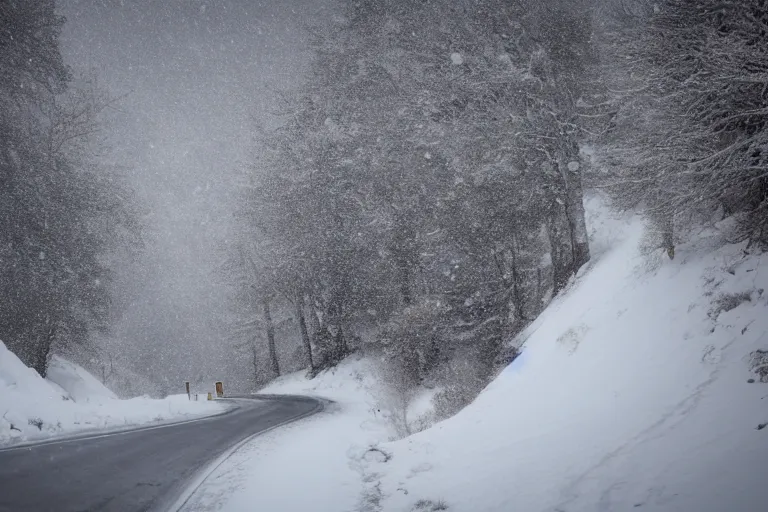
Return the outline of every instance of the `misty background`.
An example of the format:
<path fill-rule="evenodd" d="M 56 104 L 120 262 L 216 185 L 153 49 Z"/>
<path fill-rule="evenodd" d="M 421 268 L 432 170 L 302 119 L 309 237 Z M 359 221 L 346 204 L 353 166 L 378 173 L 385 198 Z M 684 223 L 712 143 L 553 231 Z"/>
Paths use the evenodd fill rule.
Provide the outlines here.
<path fill-rule="evenodd" d="M 5 172 L 0 214 L 0 281 L 9 300 L 0 305 L 0 332 L 20 358 L 44 377 L 52 353 L 75 358 L 124 395 L 181 391 L 185 379 L 198 383 L 226 380 L 230 389 L 253 389 L 277 377 L 303 368 L 313 377 L 358 351 L 381 361 L 391 385 L 407 397 L 420 386 L 445 387 L 443 418 L 461 409 L 519 353 L 513 341 L 592 259 L 584 200 L 594 193 L 607 195 L 613 209 L 641 212 L 649 223 L 647 247 L 673 260 L 679 240 L 715 218 L 738 215 L 736 239 L 762 241 L 768 232 L 765 165 L 763 18 L 754 6 L 733 5 L 734 17 L 714 15 L 713 6 L 612 0 L 485 0 L 481 2 L 358 0 L 335 4 L 224 2 L 29 2 L 3 4 L 5 39 L 0 162 Z M 702 76 L 702 68 L 713 78 L 703 83 L 680 78 Z"/>
<path fill-rule="evenodd" d="M 177 0 L 164 1 L 68 0 L 57 6 L 66 19 L 61 38 L 63 57 L 76 75 L 93 73 L 112 96 L 119 99 L 107 113 L 107 153 L 117 164 L 130 165 L 129 176 L 142 204 L 143 242 L 137 256 L 116 266 L 115 298 L 123 307 L 110 339 L 101 341 L 136 373 L 160 379 L 159 394 L 180 390 L 184 380 L 204 381 L 226 377 L 236 387 L 244 386 L 252 363 L 227 351 L 226 288 L 217 273 L 233 233 L 231 208 L 240 169 L 251 148 L 254 127 L 271 126 L 280 92 L 287 91 L 300 80 L 308 62 L 306 23 L 324 16 L 330 4 L 300 0 L 283 2 L 236 0 L 224 2 Z"/>

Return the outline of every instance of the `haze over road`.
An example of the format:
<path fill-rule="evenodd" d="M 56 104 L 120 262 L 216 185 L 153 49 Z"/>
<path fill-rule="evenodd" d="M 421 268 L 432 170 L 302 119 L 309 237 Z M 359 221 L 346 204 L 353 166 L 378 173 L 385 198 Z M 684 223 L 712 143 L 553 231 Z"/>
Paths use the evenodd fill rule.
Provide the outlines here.
<path fill-rule="evenodd" d="M 73 511 L 161 511 L 175 502 L 199 471 L 234 445 L 250 436 L 280 424 L 309 415 L 322 409 L 322 403 L 312 398 L 291 396 L 265 399 L 234 399 L 237 408 L 222 415 L 190 422 L 156 428 L 141 429 L 112 435 L 95 434 L 91 437 L 50 442 L 32 446 L 0 450 L 0 511 L 68 512 Z"/>

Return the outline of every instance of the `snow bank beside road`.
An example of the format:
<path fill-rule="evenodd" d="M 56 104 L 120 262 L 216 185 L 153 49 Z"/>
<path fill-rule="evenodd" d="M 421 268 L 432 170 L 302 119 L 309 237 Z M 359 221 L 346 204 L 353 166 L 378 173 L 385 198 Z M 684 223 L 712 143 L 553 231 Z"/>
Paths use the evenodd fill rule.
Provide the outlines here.
<path fill-rule="evenodd" d="M 389 418 L 390 412 L 381 406 L 387 399 L 381 396 L 381 386 L 376 377 L 378 373 L 374 362 L 354 354 L 335 368 L 322 373 L 310 381 L 305 376 L 306 372 L 300 372 L 279 378 L 260 392 L 266 394 L 299 394 L 334 400 L 322 413 L 259 436 L 239 450 L 213 472 L 181 509 L 186 512 L 259 510 L 272 511 L 308 511 L 333 512 L 357 510 L 360 505 L 361 480 L 365 468 L 355 461 L 359 452 L 367 459 L 376 460 L 384 455 L 374 448 L 380 441 L 393 438 L 396 434 Z"/>
<path fill-rule="evenodd" d="M 142 398 L 120 400 L 82 367 L 55 356 L 51 362 L 49 380 L 44 379 L 34 370 L 26 366 L 0 342 L 0 446 L 67 435 L 90 430 L 103 429 L 119 429 L 133 426 L 193 418 L 217 413 L 223 410 L 222 404 L 213 402 L 188 402 L 186 395 L 171 396 L 161 400 Z"/>
<path fill-rule="evenodd" d="M 115 394 L 92 375 L 80 366 L 63 359 L 57 356 L 53 356 L 49 364 L 46 380 L 56 384 L 66 391 L 67 395 L 76 402 L 102 401 L 104 398 L 111 399 L 115 399 L 119 398 Z"/>
<path fill-rule="evenodd" d="M 443 501 L 449 510 L 482 512 L 518 510 L 579 512 L 637 510 L 717 512 L 762 510 L 768 501 L 764 477 L 768 464 L 766 389 L 749 367 L 752 352 L 768 349 L 768 255 L 749 252 L 744 244 L 723 246 L 715 232 L 678 247 L 675 261 L 669 261 L 660 250 L 650 256 L 640 255 L 641 225 L 637 222 L 625 226 L 625 241 L 607 251 L 567 293 L 555 300 L 523 335 L 527 339 L 522 354 L 471 405 L 452 418 L 407 439 L 380 446 L 392 455 L 387 463 L 369 464 L 366 474 L 375 476 L 363 484 L 377 511 L 432 511 Z"/>
<path fill-rule="evenodd" d="M 747 512 L 764 509 L 768 499 L 764 478 L 768 463 L 768 412 L 766 405 L 768 374 L 768 344 L 768 255 L 749 250 L 745 244 L 725 245 L 716 230 L 678 246 L 672 262 L 661 249 L 642 255 L 643 226 L 639 219 L 615 219 L 600 211 L 600 202 L 588 202 L 595 258 L 576 280 L 522 335 L 523 353 L 471 404 L 455 416 L 413 436 L 393 442 L 386 411 L 378 409 L 376 371 L 366 359 L 345 361 L 335 370 L 308 382 L 302 375 L 286 376 L 264 392 L 312 394 L 339 400 L 338 408 L 256 439 L 215 473 L 188 504 L 187 511 L 310 510 L 321 512 L 433 512 L 439 510 L 463 512 L 579 512 L 640 510 L 645 511 Z M 301 492 L 285 492 L 300 484 Z"/>

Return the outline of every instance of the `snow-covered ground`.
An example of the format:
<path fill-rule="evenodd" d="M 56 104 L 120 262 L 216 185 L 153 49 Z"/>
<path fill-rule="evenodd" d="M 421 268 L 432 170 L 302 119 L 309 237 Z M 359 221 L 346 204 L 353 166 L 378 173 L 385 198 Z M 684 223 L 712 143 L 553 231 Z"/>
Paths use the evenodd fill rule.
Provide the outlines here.
<path fill-rule="evenodd" d="M 640 256 L 641 225 L 636 221 L 625 226 L 623 241 L 604 253 L 591 270 L 560 298 L 524 333 L 525 351 L 468 407 L 452 419 L 402 441 L 383 446 L 392 453 L 392 462 L 369 469 L 383 475 L 367 485 L 370 493 L 380 496 L 382 510 L 433 510 L 425 503 L 442 501 L 453 511 L 616 511 L 632 509 L 678 511 L 763 510 L 768 504 L 768 490 L 763 482 L 768 463 L 768 432 L 756 429 L 768 420 L 765 385 L 747 382 L 757 376 L 750 372 L 750 354 L 756 349 L 768 349 L 768 319 L 764 289 L 768 284 L 768 255 L 750 255 L 744 244 L 722 246 L 716 233 L 701 234 L 694 242 L 678 247 L 674 262 L 658 254 Z"/>
<path fill-rule="evenodd" d="M 410 437 L 394 442 L 391 424 L 380 409 L 381 397 L 369 360 L 352 360 L 310 382 L 296 374 L 271 385 L 265 392 L 314 394 L 339 401 L 329 412 L 255 439 L 213 474 L 192 499 L 187 510 L 276 510 L 429 512 L 435 510 L 555 512 L 644 510 L 713 512 L 765 510 L 768 506 L 768 486 L 763 482 L 768 464 L 768 388 L 752 368 L 758 365 L 768 381 L 768 357 L 752 360 L 755 350 L 768 350 L 768 256 L 748 249 L 745 244 L 725 244 L 717 228 L 703 232 L 677 247 L 673 262 L 659 250 L 641 255 L 642 223 L 637 218 L 613 220 L 595 203 L 589 205 L 595 257 L 589 268 L 522 335 L 523 353 L 469 406 L 454 417 Z"/>
<path fill-rule="evenodd" d="M 356 454 L 379 442 L 393 437 L 395 433 L 386 411 L 382 411 L 375 366 L 368 360 L 353 356 L 331 371 L 322 373 L 313 380 L 307 380 L 302 372 L 286 376 L 270 384 L 262 393 L 310 395 L 335 400 L 322 413 L 267 433 L 256 438 L 234 454 L 211 475 L 186 504 L 184 511 L 230 510 L 299 511 L 336 511 L 355 510 L 360 495 L 363 464 L 353 463 Z M 367 457 L 375 459 L 382 454 L 371 452 Z"/>
<path fill-rule="evenodd" d="M 139 425 L 154 424 L 205 416 L 221 412 L 225 409 L 221 403 L 200 401 L 189 402 L 186 395 L 177 395 L 158 400 L 141 397 L 121 401 L 97 379 L 78 365 L 54 356 L 50 364 L 47 379 L 41 378 L 37 372 L 26 366 L 0 342 L 0 446 L 4 446 L 101 429 L 120 429 Z"/>

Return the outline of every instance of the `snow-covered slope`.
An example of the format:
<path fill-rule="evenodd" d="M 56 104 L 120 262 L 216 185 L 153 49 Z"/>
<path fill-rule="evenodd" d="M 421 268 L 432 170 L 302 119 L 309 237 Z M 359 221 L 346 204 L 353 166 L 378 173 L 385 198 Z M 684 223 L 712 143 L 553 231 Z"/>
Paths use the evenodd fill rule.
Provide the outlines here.
<path fill-rule="evenodd" d="M 605 252 L 568 293 L 557 299 L 525 333 L 524 352 L 468 407 L 454 417 L 410 438 L 381 446 L 393 455 L 389 462 L 368 465 L 367 495 L 376 497 L 378 511 L 438 510 L 440 502 L 457 511 L 595 511 L 650 510 L 711 512 L 764 510 L 768 505 L 768 489 L 763 482 L 768 465 L 768 430 L 761 431 L 768 418 L 768 389 L 750 369 L 751 353 L 768 347 L 768 315 L 764 290 L 768 285 L 768 255 L 751 254 L 744 244 L 723 246 L 716 233 L 701 234 L 694 242 L 678 247 L 675 261 L 667 261 L 659 254 L 639 255 L 641 228 L 638 220 L 625 225 L 624 240 Z"/>
<path fill-rule="evenodd" d="M 58 385 L 67 392 L 68 396 L 76 402 L 87 402 L 93 400 L 102 401 L 103 398 L 112 399 L 117 399 L 117 396 L 92 375 L 81 367 L 58 356 L 54 355 L 49 363 L 47 375 L 47 380 Z"/>
<path fill-rule="evenodd" d="M 291 510 L 389 512 L 426 512 L 446 510 L 466 512 L 575 512 L 644 510 L 692 512 L 751 511 L 768 509 L 768 488 L 763 481 L 768 464 L 768 385 L 768 354 L 753 359 L 756 350 L 768 350 L 768 256 L 749 250 L 745 244 L 726 244 L 717 230 L 700 233 L 677 248 L 674 262 L 660 249 L 642 255 L 643 225 L 638 218 L 613 218 L 595 197 L 587 203 L 594 259 L 566 291 L 522 334 L 523 353 L 493 381 L 471 405 L 452 418 L 398 442 L 387 441 L 393 431 L 380 421 L 387 415 L 370 360 L 346 361 L 336 370 L 309 381 L 297 374 L 270 385 L 267 392 L 315 394 L 341 400 L 338 409 L 257 439 L 217 472 L 198 492 L 187 510 Z M 302 493 L 283 492 L 298 481 L 302 482 Z"/>
<path fill-rule="evenodd" d="M 55 356 L 50 363 L 48 380 L 41 378 L 37 372 L 26 366 L 0 342 L 0 445 L 47 438 L 96 429 L 115 429 L 144 424 L 209 415 L 222 411 L 222 405 L 212 402 L 189 402 L 186 395 L 172 396 L 162 400 L 143 398 L 120 400 L 82 367 Z"/>

